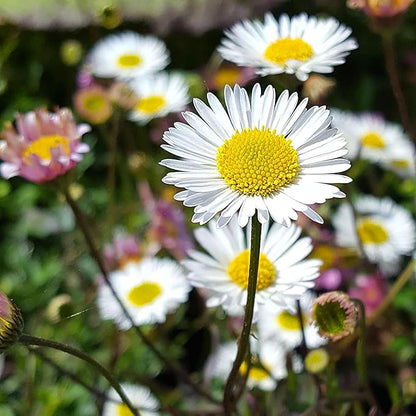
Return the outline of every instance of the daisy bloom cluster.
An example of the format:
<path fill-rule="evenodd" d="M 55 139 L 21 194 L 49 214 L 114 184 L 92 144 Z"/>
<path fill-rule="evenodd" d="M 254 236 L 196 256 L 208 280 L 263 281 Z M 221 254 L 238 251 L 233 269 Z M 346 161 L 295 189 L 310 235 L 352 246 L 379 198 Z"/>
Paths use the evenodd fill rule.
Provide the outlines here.
<path fill-rule="evenodd" d="M 268 86 L 263 94 L 259 85 L 255 84 L 250 98 L 246 90 L 237 85 L 232 89 L 227 85 L 224 90 L 225 108 L 212 92 L 207 94 L 208 106 L 197 98 L 193 101 L 198 114 L 184 111 L 183 116 L 187 123 L 177 123 L 164 134 L 164 149 L 180 158 L 163 160 L 161 164 L 175 171 L 167 174 L 162 181 L 186 189 L 176 194 L 175 199 L 182 201 L 185 206 L 195 207 L 192 221 L 203 225 L 219 214 L 217 225 L 225 226 L 237 212 L 239 225 L 244 227 L 256 212 L 261 223 L 267 222 L 271 216 L 274 221 L 287 225 L 298 218 L 298 210 L 314 221 L 323 222 L 322 218 L 308 205 L 325 202 L 328 198 L 341 198 L 346 196 L 332 183 L 349 183 L 351 178 L 338 174 L 349 168 L 350 162 L 342 157 L 347 153 L 345 139 L 334 129 L 329 128 L 331 121 L 330 112 L 324 107 L 313 107 L 306 110 L 307 98 L 298 103 L 298 95 L 285 91 L 277 98 L 275 88 Z"/>
<path fill-rule="evenodd" d="M 191 249 L 188 254 L 189 258 L 182 262 L 189 272 L 188 278 L 192 285 L 204 289 L 207 299 L 207 307 L 221 306 L 229 316 L 242 316 L 244 312 L 244 307 L 246 303 L 250 252 L 249 248 L 250 234 L 249 228 L 244 232 L 239 226 L 235 218 L 228 225 L 222 228 L 217 228 L 213 222 L 209 223 L 207 228 L 201 227 L 195 231 L 195 238 L 208 254 Z M 299 239 L 301 229 L 293 224 L 287 228 L 275 222 L 269 229 L 268 223 L 263 226 L 260 257 L 257 282 L 257 289 L 254 310 L 256 320 L 259 304 L 270 302 L 293 310 L 292 300 L 300 298 L 306 291 L 314 285 L 314 279 L 318 277 L 321 261 L 316 259 L 304 260 L 312 250 L 311 239 L 306 237 Z"/>
<path fill-rule="evenodd" d="M 401 176 L 408 177 L 414 176 L 416 172 L 415 163 L 415 150 L 414 146 L 400 125 L 386 121 L 379 114 L 371 113 L 360 113 L 356 114 L 349 112 L 332 109 L 333 121 L 333 126 L 342 131 L 347 140 L 347 145 L 349 152 L 348 157 L 353 160 L 360 158 L 365 159 L 378 164 L 385 168 L 393 171 Z"/>
<path fill-rule="evenodd" d="M 222 57 L 241 66 L 255 67 L 257 73 L 263 76 L 273 74 L 293 74 L 301 81 L 305 81 L 311 72 L 324 73 L 331 73 L 334 66 L 343 64 L 347 55 L 358 46 L 355 40 L 350 37 L 351 29 L 341 24 L 335 18 L 317 18 L 303 13 L 291 18 L 284 13 L 277 21 L 272 14 L 267 13 L 264 18 L 264 23 L 257 20 L 252 21 L 248 20 L 238 23 L 225 32 L 226 37 L 222 42 L 218 50 Z"/>
<path fill-rule="evenodd" d="M 371 196 L 361 196 L 354 204 L 356 219 L 350 205 L 342 204 L 333 216 L 333 224 L 335 228 L 337 242 L 340 246 L 357 248 L 361 245 L 366 255 L 371 262 L 378 264 L 384 273 L 390 274 L 396 272 L 400 262 L 401 256 L 411 254 L 415 248 L 416 236 L 416 229 L 414 220 L 409 212 L 389 198 L 378 198 Z"/>
<path fill-rule="evenodd" d="M 43 108 L 23 114 L 18 114 L 16 118 L 16 129 L 9 123 L 0 134 L 2 141 L 0 141 L 0 157 L 4 162 L 0 167 L 0 174 L 7 179 L 16 176 L 20 176 L 32 182 L 39 183 L 49 181 L 65 173 L 74 167 L 82 158 L 82 154 L 89 151 L 89 146 L 80 140 L 82 135 L 90 130 L 87 124 L 76 125 L 70 109 L 61 109 L 51 114 Z"/>
<path fill-rule="evenodd" d="M 292 301 L 293 305 L 290 309 L 285 308 L 275 305 L 271 302 L 267 303 L 259 309 L 259 316 L 257 325 L 259 333 L 259 339 L 264 340 L 268 340 L 283 344 L 286 349 L 290 350 L 302 344 L 302 330 L 297 311 L 295 301 Z M 312 291 L 306 291 L 300 299 L 300 305 L 302 316 L 302 321 L 306 344 L 310 348 L 316 348 L 326 343 L 326 340 L 319 335 L 316 327 L 311 325 L 309 315 L 314 300 L 316 296 Z"/>
<path fill-rule="evenodd" d="M 249 389 L 257 388 L 264 391 L 271 391 L 275 389 L 277 384 L 277 380 L 283 379 L 287 376 L 286 361 L 286 352 L 279 344 L 268 342 L 261 342 L 256 343 L 252 341 L 252 347 L 255 351 L 256 355 L 251 357 L 250 367 L 245 360 L 240 367 L 239 371 L 240 375 L 245 377 L 248 370 L 247 385 Z M 233 362 L 237 352 L 237 344 L 233 341 L 228 341 L 218 346 L 215 351 L 211 354 L 206 363 L 204 373 L 206 380 L 217 378 L 225 381 L 232 367 Z"/>
<path fill-rule="evenodd" d="M 162 414 L 159 411 L 160 406 L 159 402 L 147 387 L 138 385 L 123 383 L 121 387 L 126 395 L 134 406 L 139 410 L 141 416 L 157 416 Z M 112 388 L 107 394 L 107 399 L 103 406 L 102 416 L 128 416 L 132 414 L 127 405 L 121 402 L 118 393 Z"/>
<path fill-rule="evenodd" d="M 147 258 L 137 263 L 130 262 L 122 269 L 111 272 L 109 276 L 110 283 L 136 325 L 159 323 L 164 322 L 167 314 L 172 312 L 181 304 L 187 300 L 190 287 L 180 266 L 173 259 Z M 117 300 L 115 299 L 107 285 L 102 285 L 98 287 L 97 300 L 98 309 L 103 319 L 113 319 L 120 329 L 126 330 L 131 327 L 131 323 L 125 315 Z"/>

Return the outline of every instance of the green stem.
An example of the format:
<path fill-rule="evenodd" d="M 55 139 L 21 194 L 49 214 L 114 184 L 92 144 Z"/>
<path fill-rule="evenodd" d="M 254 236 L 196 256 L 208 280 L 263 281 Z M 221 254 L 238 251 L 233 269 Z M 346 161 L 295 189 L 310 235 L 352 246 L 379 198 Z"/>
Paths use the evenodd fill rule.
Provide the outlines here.
<path fill-rule="evenodd" d="M 366 358 L 366 327 L 365 308 L 361 300 L 357 299 L 351 299 L 355 303 L 359 310 L 359 316 L 358 337 L 356 351 L 356 365 L 358 374 L 361 382 L 366 389 L 368 389 L 368 378 Z"/>
<path fill-rule="evenodd" d="M 257 217 L 253 215 L 251 223 L 251 235 L 250 258 L 248 283 L 247 292 L 247 302 L 245 307 L 245 311 L 243 327 L 241 334 L 239 338 L 237 354 L 225 386 L 223 399 L 224 415 L 229 416 L 233 413 L 237 404 L 237 398 L 235 391 L 236 381 L 238 377 L 240 367 L 246 357 L 249 341 L 254 309 L 258 270 L 260 254 L 261 230 L 261 225 Z"/>
<path fill-rule="evenodd" d="M 91 357 L 83 352 L 68 345 L 45 339 L 31 336 L 26 334 L 22 334 L 19 339 L 19 343 L 26 346 L 34 345 L 36 346 L 52 348 L 66 353 L 76 357 L 88 363 L 93 367 L 104 377 L 105 377 L 110 384 L 118 394 L 123 403 L 129 408 L 133 415 L 140 416 L 139 412 L 133 405 L 123 391 L 120 385 L 113 377 L 109 371 Z"/>
<path fill-rule="evenodd" d="M 186 372 L 180 366 L 164 357 L 162 354 L 145 335 L 141 329 L 137 326 L 136 326 L 132 317 L 119 297 L 111 283 L 102 257 L 95 244 L 87 222 L 76 202 L 75 202 L 65 186 L 62 190 L 66 199 L 74 214 L 77 223 L 83 234 L 91 255 L 96 262 L 104 280 L 114 298 L 120 307 L 124 315 L 127 319 L 137 335 L 140 339 L 152 352 L 157 358 L 175 373 L 177 374 L 179 378 L 192 387 L 195 392 L 216 404 L 220 403 L 209 393 L 205 391 L 200 385 L 194 382 Z"/>
<path fill-rule="evenodd" d="M 302 340 L 301 345 L 301 355 L 304 360 L 308 352 L 308 350 L 305 333 L 303 315 L 301 305 L 299 300 L 296 300 L 297 311 L 297 315 L 301 331 Z"/>

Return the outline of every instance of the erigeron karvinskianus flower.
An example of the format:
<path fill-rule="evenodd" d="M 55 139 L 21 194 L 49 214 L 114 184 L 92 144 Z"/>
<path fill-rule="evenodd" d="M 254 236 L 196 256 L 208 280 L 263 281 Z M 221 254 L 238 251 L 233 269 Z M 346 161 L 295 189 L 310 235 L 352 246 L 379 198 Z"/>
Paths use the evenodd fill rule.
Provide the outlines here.
<path fill-rule="evenodd" d="M 252 337 L 251 342 L 251 352 L 252 350 L 250 368 L 246 360 L 242 363 L 239 369 L 240 376 L 245 377 L 248 369 L 247 384 L 249 389 L 257 388 L 264 391 L 270 391 L 274 390 L 277 384 L 277 380 L 283 379 L 287 376 L 286 361 L 286 352 L 281 344 L 268 342 L 256 343 Z M 207 360 L 204 371 L 204 375 L 207 380 L 217 378 L 225 381 L 230 373 L 237 351 L 237 344 L 233 341 L 228 341 L 218 346 Z"/>
<path fill-rule="evenodd" d="M 226 38 L 222 42 L 218 50 L 222 57 L 241 66 L 255 67 L 257 73 L 263 76 L 282 73 L 293 74 L 301 81 L 305 81 L 311 72 L 324 73 L 333 73 L 333 67 L 344 63 L 347 55 L 358 46 L 355 40 L 349 37 L 351 33 L 351 29 L 341 24 L 335 18 L 320 18 L 308 16 L 304 13 L 290 18 L 284 13 L 277 21 L 272 14 L 266 13 L 263 23 L 257 20 L 252 21 L 248 20 L 235 24 L 231 29 L 225 31 Z"/>
<path fill-rule="evenodd" d="M 361 245 L 368 259 L 379 266 L 384 273 L 391 274 L 396 272 L 400 264 L 401 256 L 411 254 L 415 248 L 416 234 L 415 222 L 409 212 L 389 198 L 378 198 L 371 196 L 361 196 L 354 204 L 356 219 L 350 205 L 342 204 L 333 217 L 333 224 L 335 228 L 336 240 L 339 245 L 359 249 Z"/>
<path fill-rule="evenodd" d="M 287 349 L 292 349 L 302 344 L 302 330 L 295 302 L 293 299 L 291 311 L 284 307 L 278 306 L 271 302 L 266 303 L 265 305 L 259 308 L 258 322 L 259 340 L 268 340 L 283 343 Z M 310 324 L 309 316 L 313 302 L 316 297 L 310 290 L 302 295 L 300 299 L 300 305 L 302 313 L 302 322 L 307 348 L 316 348 L 326 343 L 326 340 L 319 335 L 316 328 Z"/>
<path fill-rule="evenodd" d="M 363 10 L 366 14 L 372 17 L 379 18 L 391 18 L 395 16 L 399 15 L 403 13 L 410 7 L 414 0 L 347 0 L 347 6 L 353 9 L 359 9 Z"/>
<path fill-rule="evenodd" d="M 243 316 L 246 303 L 250 252 L 249 248 L 250 232 L 248 228 L 245 233 L 238 225 L 235 217 L 228 225 L 218 229 L 212 221 L 207 227 L 201 227 L 195 231 L 195 238 L 207 254 L 191 249 L 188 254 L 189 258 L 183 261 L 183 265 L 189 270 L 188 280 L 195 286 L 203 289 L 207 298 L 207 307 L 221 306 L 229 316 Z M 312 250 L 311 240 L 307 237 L 298 239 L 301 232 L 300 228 L 293 224 L 287 228 L 275 222 L 269 229 L 268 224 L 263 225 L 254 313 L 256 319 L 259 305 L 270 301 L 293 310 L 293 299 L 298 299 L 310 288 L 314 286 L 314 279 L 318 277 L 321 261 L 316 259 L 304 260 Z"/>
<path fill-rule="evenodd" d="M 403 148 L 412 153 L 410 150 L 413 146 L 400 125 L 386 121 L 381 115 L 374 113 L 355 113 L 333 109 L 331 112 L 333 116 L 333 126 L 339 129 L 347 140 L 347 146 L 349 151 L 348 158 L 352 160 L 359 158 L 365 159 L 377 163 L 386 164 L 391 161 L 403 159 L 403 156 L 395 156 L 401 154 L 399 148 Z"/>
<path fill-rule="evenodd" d="M 183 201 L 185 206 L 195 207 L 192 221 L 203 225 L 219 213 L 218 226 L 224 226 L 237 212 L 239 225 L 243 227 L 256 212 L 261 223 L 267 222 L 270 215 L 274 221 L 288 225 L 298 217 L 298 210 L 316 222 L 323 222 L 322 218 L 308 206 L 332 198 L 341 198 L 346 195 L 332 184 L 350 182 L 349 178 L 339 174 L 349 168 L 350 162 L 342 158 L 347 152 L 344 138 L 334 129 L 329 128 L 331 117 L 326 107 L 313 107 L 306 110 L 307 98 L 298 103 L 298 96 L 285 91 L 276 99 L 276 90 L 269 85 L 262 95 L 260 86 L 255 84 L 250 98 L 245 90 L 237 85 L 232 89 L 227 85 L 224 90 L 226 109 L 211 92 L 207 96 L 209 106 L 195 98 L 194 105 L 199 115 L 184 111 L 183 116 L 187 123 L 177 123 L 164 134 L 164 149 L 180 158 L 163 160 L 161 164 L 174 170 L 164 177 L 163 182 L 186 189 L 176 194 L 175 199 Z"/>
<path fill-rule="evenodd" d="M 139 411 L 141 416 L 157 416 L 161 414 L 159 410 L 160 406 L 159 402 L 147 387 L 138 385 L 124 383 L 120 386 L 131 402 Z M 132 415 L 131 411 L 126 404 L 121 402 L 118 393 L 113 389 L 108 391 L 106 403 L 104 403 L 102 416 L 128 416 Z"/>
<path fill-rule="evenodd" d="M 102 87 L 98 85 L 94 85 L 77 90 L 73 97 L 74 106 L 75 110 L 82 119 L 92 124 L 101 124 L 106 122 L 111 116 L 113 112 L 112 105 L 107 91 Z"/>
<path fill-rule="evenodd" d="M 9 122 L 0 134 L 2 141 L 0 141 L 0 157 L 4 162 L 0 167 L 1 175 L 7 179 L 16 176 L 20 176 L 32 182 L 40 183 L 49 181 L 65 173 L 74 167 L 82 158 L 82 154 L 89 151 L 89 146 L 80 140 L 82 135 L 90 130 L 87 124 L 76 125 L 70 109 L 61 109 L 51 114 L 43 108 L 23 114 L 18 114 L 16 118 L 17 131 Z"/>
<path fill-rule="evenodd" d="M 4 293 L 0 291 L 0 353 L 7 349 L 7 348 L 15 343 L 19 338 L 22 332 L 23 328 L 23 319 L 20 311 L 11 299 L 8 298 Z"/>
<path fill-rule="evenodd" d="M 320 335 L 333 341 L 337 341 L 353 333 L 357 325 L 359 318 L 358 308 L 347 294 L 339 291 L 335 291 L 325 293 L 314 300 L 312 311 L 312 322 L 317 328 Z"/>
<path fill-rule="evenodd" d="M 86 62 L 94 76 L 105 78 L 115 78 L 123 80 L 127 80 L 155 73 L 164 69 L 169 62 L 169 54 L 164 43 L 155 37 L 150 35 L 142 35 L 132 32 L 125 32 L 117 34 L 109 35 L 101 40 L 95 45 L 87 56 Z"/>
<path fill-rule="evenodd" d="M 155 118 L 163 117 L 170 113 L 183 111 L 190 100 L 188 93 L 188 89 L 185 78 L 179 74 L 160 73 L 144 78 L 136 79 L 129 83 L 130 89 L 138 96 L 138 101 L 131 110 L 129 114 L 129 119 L 143 125 Z"/>
<path fill-rule="evenodd" d="M 190 287 L 180 266 L 174 260 L 157 258 L 146 258 L 137 263 L 130 262 L 122 269 L 111 272 L 109 278 L 111 284 L 119 298 L 134 321 L 135 325 L 140 325 L 165 322 L 167 314 L 173 312 L 181 304 L 187 300 Z M 106 319 L 113 319 L 120 329 L 126 330 L 131 327 L 131 323 L 125 315 L 117 300 L 115 299 L 107 285 L 101 285 L 98 290 L 97 299 L 98 308 L 102 317 Z"/>

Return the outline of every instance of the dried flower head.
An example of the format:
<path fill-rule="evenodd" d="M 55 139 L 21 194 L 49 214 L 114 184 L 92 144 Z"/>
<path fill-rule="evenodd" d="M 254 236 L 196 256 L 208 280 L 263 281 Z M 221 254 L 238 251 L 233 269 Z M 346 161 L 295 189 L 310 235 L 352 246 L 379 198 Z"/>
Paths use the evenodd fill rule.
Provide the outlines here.
<path fill-rule="evenodd" d="M 354 303 L 346 293 L 339 291 L 334 291 L 332 292 L 328 292 L 318 297 L 314 302 L 312 309 L 312 319 L 315 325 L 316 325 L 321 336 L 328 338 L 334 341 L 341 339 L 353 333 L 358 319 L 358 311 Z"/>

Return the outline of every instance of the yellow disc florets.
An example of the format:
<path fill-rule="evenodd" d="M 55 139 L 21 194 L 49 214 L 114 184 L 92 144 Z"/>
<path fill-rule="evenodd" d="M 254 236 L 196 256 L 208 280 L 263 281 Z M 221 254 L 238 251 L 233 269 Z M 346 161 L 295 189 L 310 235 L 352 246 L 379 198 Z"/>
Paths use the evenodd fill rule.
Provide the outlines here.
<path fill-rule="evenodd" d="M 159 284 L 152 282 L 145 282 L 141 284 L 132 288 L 128 294 L 128 300 L 135 306 L 139 306 L 139 307 L 147 305 L 151 303 L 162 293 L 162 289 Z"/>
<path fill-rule="evenodd" d="M 367 218 L 362 220 L 358 221 L 357 230 L 358 235 L 362 243 L 367 244 L 381 244 L 385 243 L 388 239 L 388 234 L 383 225 L 377 222 Z"/>
<path fill-rule="evenodd" d="M 244 289 L 247 289 L 248 283 L 250 253 L 249 250 L 245 250 L 236 256 L 230 263 L 227 270 L 230 279 Z M 260 257 L 257 280 L 257 290 L 261 290 L 270 286 L 276 280 L 276 271 L 273 265 L 265 254 L 261 253 Z"/>
<path fill-rule="evenodd" d="M 32 142 L 27 146 L 22 155 L 22 159 L 28 164 L 30 164 L 30 155 L 37 155 L 41 161 L 46 162 L 50 161 L 52 157 L 51 153 L 51 149 L 60 146 L 63 150 L 65 154 L 69 155 L 71 152 L 69 142 L 67 138 L 61 136 L 53 135 L 49 135 L 43 136 Z"/>
<path fill-rule="evenodd" d="M 279 65 L 285 65 L 288 60 L 305 61 L 309 59 L 313 56 L 313 50 L 311 46 L 301 38 L 281 38 L 283 39 L 278 39 L 267 47 L 264 53 L 264 57 L 268 60 Z"/>
<path fill-rule="evenodd" d="M 218 148 L 216 158 L 218 171 L 231 189 L 245 195 L 254 196 L 268 196 L 278 191 L 282 188 L 294 182 L 300 170 L 297 151 L 291 145 L 291 141 L 286 139 L 283 135 L 277 135 L 275 131 L 264 127 L 260 130 L 248 128 L 236 133 L 229 139 L 224 142 L 222 146 Z"/>

